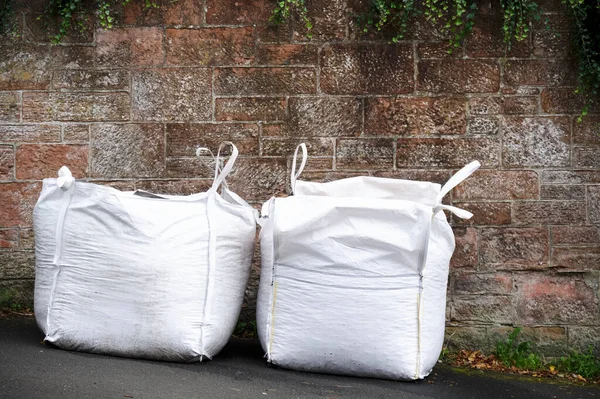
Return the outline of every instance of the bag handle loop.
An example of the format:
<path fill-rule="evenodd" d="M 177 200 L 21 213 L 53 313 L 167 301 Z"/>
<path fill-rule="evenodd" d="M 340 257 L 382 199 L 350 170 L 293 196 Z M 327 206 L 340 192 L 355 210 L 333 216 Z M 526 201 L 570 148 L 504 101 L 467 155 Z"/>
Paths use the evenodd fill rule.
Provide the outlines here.
<path fill-rule="evenodd" d="M 297 146 L 295 150 L 292 164 L 291 177 L 291 184 L 292 194 L 294 194 L 296 181 L 303 171 L 307 161 L 307 148 L 305 143 L 302 143 Z M 302 150 L 302 158 L 300 166 L 296 173 L 296 169 L 298 153 L 301 148 Z"/>
<path fill-rule="evenodd" d="M 473 161 L 461 169 L 450 178 L 442 188 L 436 199 L 437 204 L 434 208 L 434 215 L 442 210 L 447 210 L 453 213 L 460 218 L 465 219 L 470 219 L 473 215 L 471 212 L 455 207 L 442 204 L 441 202 L 444 196 L 449 193 L 452 189 L 458 185 L 478 169 L 480 168 L 481 164 L 477 161 Z"/>
<path fill-rule="evenodd" d="M 221 184 L 225 184 L 226 187 L 225 179 L 229 174 L 232 170 L 239 153 L 237 148 L 231 141 L 226 141 L 221 143 L 218 149 L 217 155 L 215 159 L 215 175 L 211 190 L 215 191 L 219 188 Z M 231 146 L 232 150 L 231 155 L 221 170 L 220 165 L 221 152 L 225 146 Z M 196 151 L 196 155 L 208 149 L 202 147 Z M 212 154 L 210 150 L 207 151 Z"/>
<path fill-rule="evenodd" d="M 67 166 L 63 166 L 58 170 L 57 186 L 64 191 L 67 191 L 73 184 L 75 180 L 70 170 Z"/>

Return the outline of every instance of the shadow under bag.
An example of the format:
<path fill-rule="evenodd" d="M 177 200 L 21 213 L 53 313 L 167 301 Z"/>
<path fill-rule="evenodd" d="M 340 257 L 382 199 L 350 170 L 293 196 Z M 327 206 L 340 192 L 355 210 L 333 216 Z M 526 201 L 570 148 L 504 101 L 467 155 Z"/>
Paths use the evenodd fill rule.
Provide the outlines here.
<path fill-rule="evenodd" d="M 227 342 L 235 326 L 241 308 L 252 259 L 256 225 L 256 211 L 238 196 L 224 187 L 221 195 L 217 191 L 232 168 L 238 153 L 233 143 L 222 143 L 232 145 L 232 155 L 221 172 L 217 155 L 214 182 L 207 192 L 184 196 L 157 195 L 143 192 L 123 192 L 110 187 L 74 180 L 66 167 L 61 168 L 58 179 L 44 179 L 42 192 L 34 210 L 36 253 L 35 312 L 38 324 L 46 336 L 45 340 L 66 349 L 131 357 L 178 361 L 196 361 L 215 356 Z"/>
<path fill-rule="evenodd" d="M 469 218 L 473 215 L 464 210 L 442 204 L 442 197 L 480 166 L 478 162 L 471 163 L 457 173 L 442 187 L 436 183 L 369 177 L 356 177 L 324 183 L 316 183 L 297 180 L 306 162 L 306 147 L 302 144 L 295 150 L 291 180 L 293 196 L 285 198 L 272 198 L 263 206 L 260 238 L 262 263 L 257 310 L 257 325 L 260 340 L 269 362 L 289 369 L 401 380 L 421 379 L 429 374 L 439 357 L 443 344 L 449 262 L 455 247 L 454 235 L 442 211 L 447 210 L 462 218 Z M 302 164 L 296 174 L 296 160 L 299 148 L 303 151 Z"/>

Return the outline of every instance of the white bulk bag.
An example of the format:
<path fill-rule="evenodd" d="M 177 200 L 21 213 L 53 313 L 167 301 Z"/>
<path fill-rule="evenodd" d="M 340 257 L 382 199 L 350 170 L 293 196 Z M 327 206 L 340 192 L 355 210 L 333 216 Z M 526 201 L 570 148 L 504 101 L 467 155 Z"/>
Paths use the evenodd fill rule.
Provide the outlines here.
<path fill-rule="evenodd" d="M 270 363 L 284 367 L 299 370 L 401 380 L 421 379 L 428 375 L 438 359 L 443 343 L 445 320 L 446 291 L 449 264 L 455 245 L 453 233 L 442 210 L 448 210 L 463 218 L 471 218 L 470 212 L 440 203 L 444 195 L 478 168 L 479 162 L 469 164 L 450 179 L 443 188 L 435 183 L 368 177 L 356 177 L 325 183 L 297 181 L 306 161 L 306 148 L 302 144 L 303 158 L 300 170 L 296 173 L 297 148 L 294 157 L 291 180 L 294 195 L 286 198 L 272 198 L 263 207 L 262 230 L 260 234 L 262 265 L 257 308 L 257 323 L 259 338 Z"/>
<path fill-rule="evenodd" d="M 39 326 L 46 335 L 45 340 L 66 349 L 131 357 L 178 361 L 195 361 L 214 357 L 227 342 L 235 326 L 241 307 L 252 261 L 256 224 L 256 211 L 244 201 L 225 187 L 221 196 L 217 190 L 233 167 L 238 151 L 232 143 L 222 143 L 232 145 L 232 155 L 222 171 L 218 169 L 219 159 L 217 155 L 214 182 L 207 192 L 186 196 L 172 196 L 120 191 L 113 188 L 74 180 L 66 167 L 61 168 L 58 179 L 44 179 L 42 192 L 34 210 L 36 253 L 35 315 Z"/>

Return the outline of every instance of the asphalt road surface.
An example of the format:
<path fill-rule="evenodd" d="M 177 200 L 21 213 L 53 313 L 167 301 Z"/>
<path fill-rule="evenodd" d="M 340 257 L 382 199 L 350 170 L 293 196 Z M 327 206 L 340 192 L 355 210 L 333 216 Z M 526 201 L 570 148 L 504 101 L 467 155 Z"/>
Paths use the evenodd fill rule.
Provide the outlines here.
<path fill-rule="evenodd" d="M 600 388 L 558 384 L 492 373 L 470 372 L 439 365 L 426 380 L 417 382 L 397 382 L 297 372 L 267 366 L 260 345 L 255 341 L 232 340 L 214 360 L 202 363 L 185 364 L 129 359 L 65 351 L 41 343 L 43 336 L 32 319 L 0 319 L 0 399 L 105 398 L 211 398 L 395 398 L 482 398 L 486 399 L 499 398 L 600 398 Z"/>

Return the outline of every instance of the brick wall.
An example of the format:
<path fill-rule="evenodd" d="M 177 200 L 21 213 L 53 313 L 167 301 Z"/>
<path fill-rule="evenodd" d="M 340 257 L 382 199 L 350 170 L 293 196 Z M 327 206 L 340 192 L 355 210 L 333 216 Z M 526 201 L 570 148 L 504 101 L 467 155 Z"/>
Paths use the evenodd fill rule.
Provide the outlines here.
<path fill-rule="evenodd" d="M 322 181 L 363 174 L 444 182 L 458 167 L 478 158 L 484 167 L 449 195 L 449 201 L 476 214 L 471 221 L 453 220 L 457 244 L 448 291 L 448 330 L 452 345 L 488 348 L 513 325 L 526 325 L 525 333 L 546 353 L 555 354 L 597 342 L 600 335 L 600 154 L 599 115 L 592 115 L 579 125 L 574 121 L 583 104 L 573 93 L 575 70 L 569 59 L 569 36 L 563 11 L 557 1 L 544 3 L 551 30 L 536 22 L 530 40 L 514 45 L 505 57 L 501 39 L 499 4 L 485 2 L 473 34 L 462 48 L 448 55 L 443 34 L 420 20 L 412 24 L 406 40 L 391 46 L 383 36 L 359 36 L 350 15 L 364 6 L 357 0 L 308 1 L 315 27 L 313 39 L 307 39 L 302 25 L 293 23 L 277 27 L 265 25 L 273 3 L 266 0 L 179 0 L 176 4 L 149 11 L 133 3 L 119 11 L 117 28 L 70 35 L 60 46 L 51 46 L 42 22 L 36 20 L 41 9 L 35 0 L 21 11 L 21 37 L 16 43 L 2 37 L 0 48 L 0 289 L 17 286 L 25 300 L 31 299 L 34 268 L 32 213 L 42 178 L 53 176 L 62 164 L 69 165 L 75 176 L 118 188 L 186 194 L 207 189 L 211 170 L 194 159 L 194 150 L 199 145 L 215 148 L 221 140 L 234 140 L 243 154 L 231 179 L 232 188 L 254 204 L 288 191 L 290 156 L 296 143 L 307 142 L 311 156 L 304 178 Z M 255 267 L 247 298 L 247 315 L 252 313 L 258 273 Z"/>

